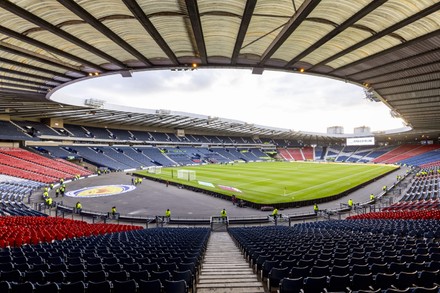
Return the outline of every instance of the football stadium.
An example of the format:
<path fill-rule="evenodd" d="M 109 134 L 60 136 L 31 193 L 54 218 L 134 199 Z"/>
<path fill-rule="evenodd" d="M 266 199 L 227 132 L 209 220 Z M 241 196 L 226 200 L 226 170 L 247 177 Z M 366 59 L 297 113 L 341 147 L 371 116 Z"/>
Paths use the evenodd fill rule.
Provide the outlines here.
<path fill-rule="evenodd" d="M 100 292 L 151 293 L 390 292 L 440 292 L 440 1 L 436 0 L 61 0 L 0 0 L 0 293 Z M 239 109 L 242 113 L 232 117 L 179 110 L 172 101 L 163 108 L 145 108 L 141 102 L 157 92 L 164 94 L 157 83 L 169 84 L 168 74 L 192 76 L 191 95 L 203 100 L 188 105 L 230 103 L 220 97 L 200 94 L 210 81 L 197 73 L 246 71 L 248 75 L 222 87 L 229 88 L 255 76 L 267 77 L 272 71 L 291 77 L 319 78 L 353 86 L 362 92 L 369 105 L 380 105 L 403 124 L 401 128 L 372 131 L 369 126 L 360 126 L 347 134 L 342 126 L 327 125 L 327 132 L 312 131 L 312 122 L 332 113 L 316 94 L 315 115 L 294 126 L 287 122 L 279 127 L 243 121 L 250 109 L 237 102 L 255 94 L 250 88 L 236 94 L 228 109 Z M 107 83 L 108 92 L 119 86 L 126 93 L 116 105 L 89 84 L 116 77 L 130 82 L 143 72 L 151 75 L 143 81 L 150 90 L 144 97 L 128 101 L 134 87 Z M 338 96 L 329 97 L 335 108 L 350 113 L 354 110 Z M 313 104 L 313 98 L 292 96 L 286 106 L 302 100 Z M 259 116 L 270 116 L 267 104 L 259 109 Z M 189 90 L 181 82 L 173 94 Z M 297 116 L 306 110 L 300 108 L 288 116 Z M 371 111 L 368 115 L 379 121 L 379 113 Z M 265 98 L 275 104 L 276 94 Z M 309 89 L 290 89 L 300 94 Z M 331 93 L 329 86 L 318 93 Z M 69 90 L 78 91 L 75 96 L 65 93 Z"/>

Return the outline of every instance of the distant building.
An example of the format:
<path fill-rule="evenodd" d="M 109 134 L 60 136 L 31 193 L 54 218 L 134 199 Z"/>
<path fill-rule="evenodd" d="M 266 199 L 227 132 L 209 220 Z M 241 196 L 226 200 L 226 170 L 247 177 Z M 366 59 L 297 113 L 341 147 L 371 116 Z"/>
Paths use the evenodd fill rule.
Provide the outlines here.
<path fill-rule="evenodd" d="M 362 126 L 354 128 L 354 132 L 352 133 L 357 134 L 371 134 L 371 130 L 370 127 L 366 126 Z"/>
<path fill-rule="evenodd" d="M 331 126 L 333 127 L 328 127 L 327 130 L 327 134 L 344 134 L 344 128 L 341 126 Z"/>

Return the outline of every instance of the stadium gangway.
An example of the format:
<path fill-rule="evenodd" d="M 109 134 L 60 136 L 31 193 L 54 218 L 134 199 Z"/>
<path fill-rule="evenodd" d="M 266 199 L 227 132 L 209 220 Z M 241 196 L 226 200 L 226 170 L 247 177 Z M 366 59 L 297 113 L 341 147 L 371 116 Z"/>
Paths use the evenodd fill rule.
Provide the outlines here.
<path fill-rule="evenodd" d="M 165 216 L 157 216 L 155 217 L 156 227 L 162 227 L 170 225 L 174 225 L 181 226 L 179 225 L 190 226 L 194 226 L 203 225 L 207 226 L 210 225 L 210 221 L 207 219 L 194 219 L 174 218 L 169 218 Z"/>
<path fill-rule="evenodd" d="M 265 224 L 265 225 L 271 222 L 269 216 L 266 216 L 262 217 L 235 217 L 233 218 L 229 217 L 229 225 L 244 225 L 242 226 L 250 225 Z"/>
<path fill-rule="evenodd" d="M 169 222 L 169 218 L 168 218 L 164 216 L 155 216 L 156 227 L 162 227 L 168 223 Z"/>
<path fill-rule="evenodd" d="M 285 217 L 282 218 L 286 218 L 288 222 L 288 225 L 291 226 L 292 224 L 292 222 L 297 222 L 302 221 L 304 222 L 308 220 L 313 220 L 318 221 L 319 217 L 323 215 L 322 214 L 321 212 L 316 213 L 314 212 L 305 212 L 307 213 L 302 213 L 290 215 L 288 215 Z"/>
<path fill-rule="evenodd" d="M 62 202 L 56 205 L 56 217 L 60 216 L 60 217 L 64 218 L 66 213 L 71 214 L 73 220 L 74 213 L 81 217 L 81 220 L 84 220 L 85 216 L 87 218 L 92 218 L 92 223 L 98 222 L 102 221 L 102 222 L 106 223 L 107 219 L 107 214 L 105 213 L 95 211 L 91 211 L 82 209 L 77 209 L 73 207 L 64 206 Z"/>
<path fill-rule="evenodd" d="M 229 224 L 229 218 L 227 217 L 215 216 L 211 216 L 210 221 L 211 232 L 212 231 L 227 231 Z"/>
<path fill-rule="evenodd" d="M 193 218 L 194 219 L 188 218 L 181 218 L 171 217 L 168 222 L 167 224 L 169 225 L 180 226 L 210 226 L 210 222 L 211 223 L 209 218 L 201 218 L 197 219 Z"/>

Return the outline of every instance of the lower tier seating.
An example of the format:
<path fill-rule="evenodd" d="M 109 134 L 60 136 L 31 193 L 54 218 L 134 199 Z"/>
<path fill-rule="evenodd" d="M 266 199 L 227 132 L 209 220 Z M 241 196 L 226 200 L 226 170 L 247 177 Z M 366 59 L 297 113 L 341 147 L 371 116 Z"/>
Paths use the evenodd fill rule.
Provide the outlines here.
<path fill-rule="evenodd" d="M 30 292 L 41 290 L 37 292 L 90 292 L 109 293 L 122 292 L 127 293 L 150 292 L 186 292 L 187 288 L 193 289 L 201 265 L 201 261 L 205 251 L 210 232 L 207 228 L 158 228 L 135 230 L 62 240 L 55 240 L 50 243 L 43 243 L 18 247 L 0 249 L 0 292 Z M 177 283 L 182 288 L 178 291 L 170 290 Z M 48 291 L 51 287 L 55 291 Z M 25 287 L 31 288 L 25 291 Z"/>
<path fill-rule="evenodd" d="M 433 209 L 429 210 L 418 210 L 412 211 L 414 210 L 406 211 L 388 211 L 374 212 L 363 214 L 352 216 L 348 219 L 397 219 L 395 220 L 402 219 L 410 220 L 429 219 L 440 220 L 440 209 Z"/>
<path fill-rule="evenodd" d="M 268 284 L 269 289 L 279 288 L 280 293 L 289 292 L 340 292 L 356 292 L 361 289 L 367 292 L 380 292 L 393 289 L 411 290 L 418 287 L 437 288 L 440 280 L 440 229 L 440 220 L 339 220 L 297 224 L 291 227 L 280 226 L 275 227 L 230 228 L 229 232 L 236 241 L 251 265 Z"/>
<path fill-rule="evenodd" d="M 87 237 L 89 236 L 138 229 L 143 227 L 126 225 L 104 224 L 89 224 L 83 221 L 73 220 L 63 218 L 45 217 L 17 216 L 19 217 L 0 217 L 0 248 L 11 246 L 20 246 L 24 244 L 37 244 L 41 242 L 50 242 L 54 240 L 59 240 L 78 237 Z"/>

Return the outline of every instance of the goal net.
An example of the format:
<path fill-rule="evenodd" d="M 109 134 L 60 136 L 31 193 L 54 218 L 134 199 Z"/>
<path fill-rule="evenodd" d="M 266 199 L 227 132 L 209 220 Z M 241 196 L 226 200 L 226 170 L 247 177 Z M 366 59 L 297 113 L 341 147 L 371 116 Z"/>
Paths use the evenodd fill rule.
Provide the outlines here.
<path fill-rule="evenodd" d="M 148 168 L 148 173 L 153 174 L 161 174 L 162 172 L 162 166 L 153 166 Z"/>
<path fill-rule="evenodd" d="M 196 171 L 188 170 L 177 170 L 177 175 L 178 179 L 187 180 L 187 181 L 196 180 Z"/>

